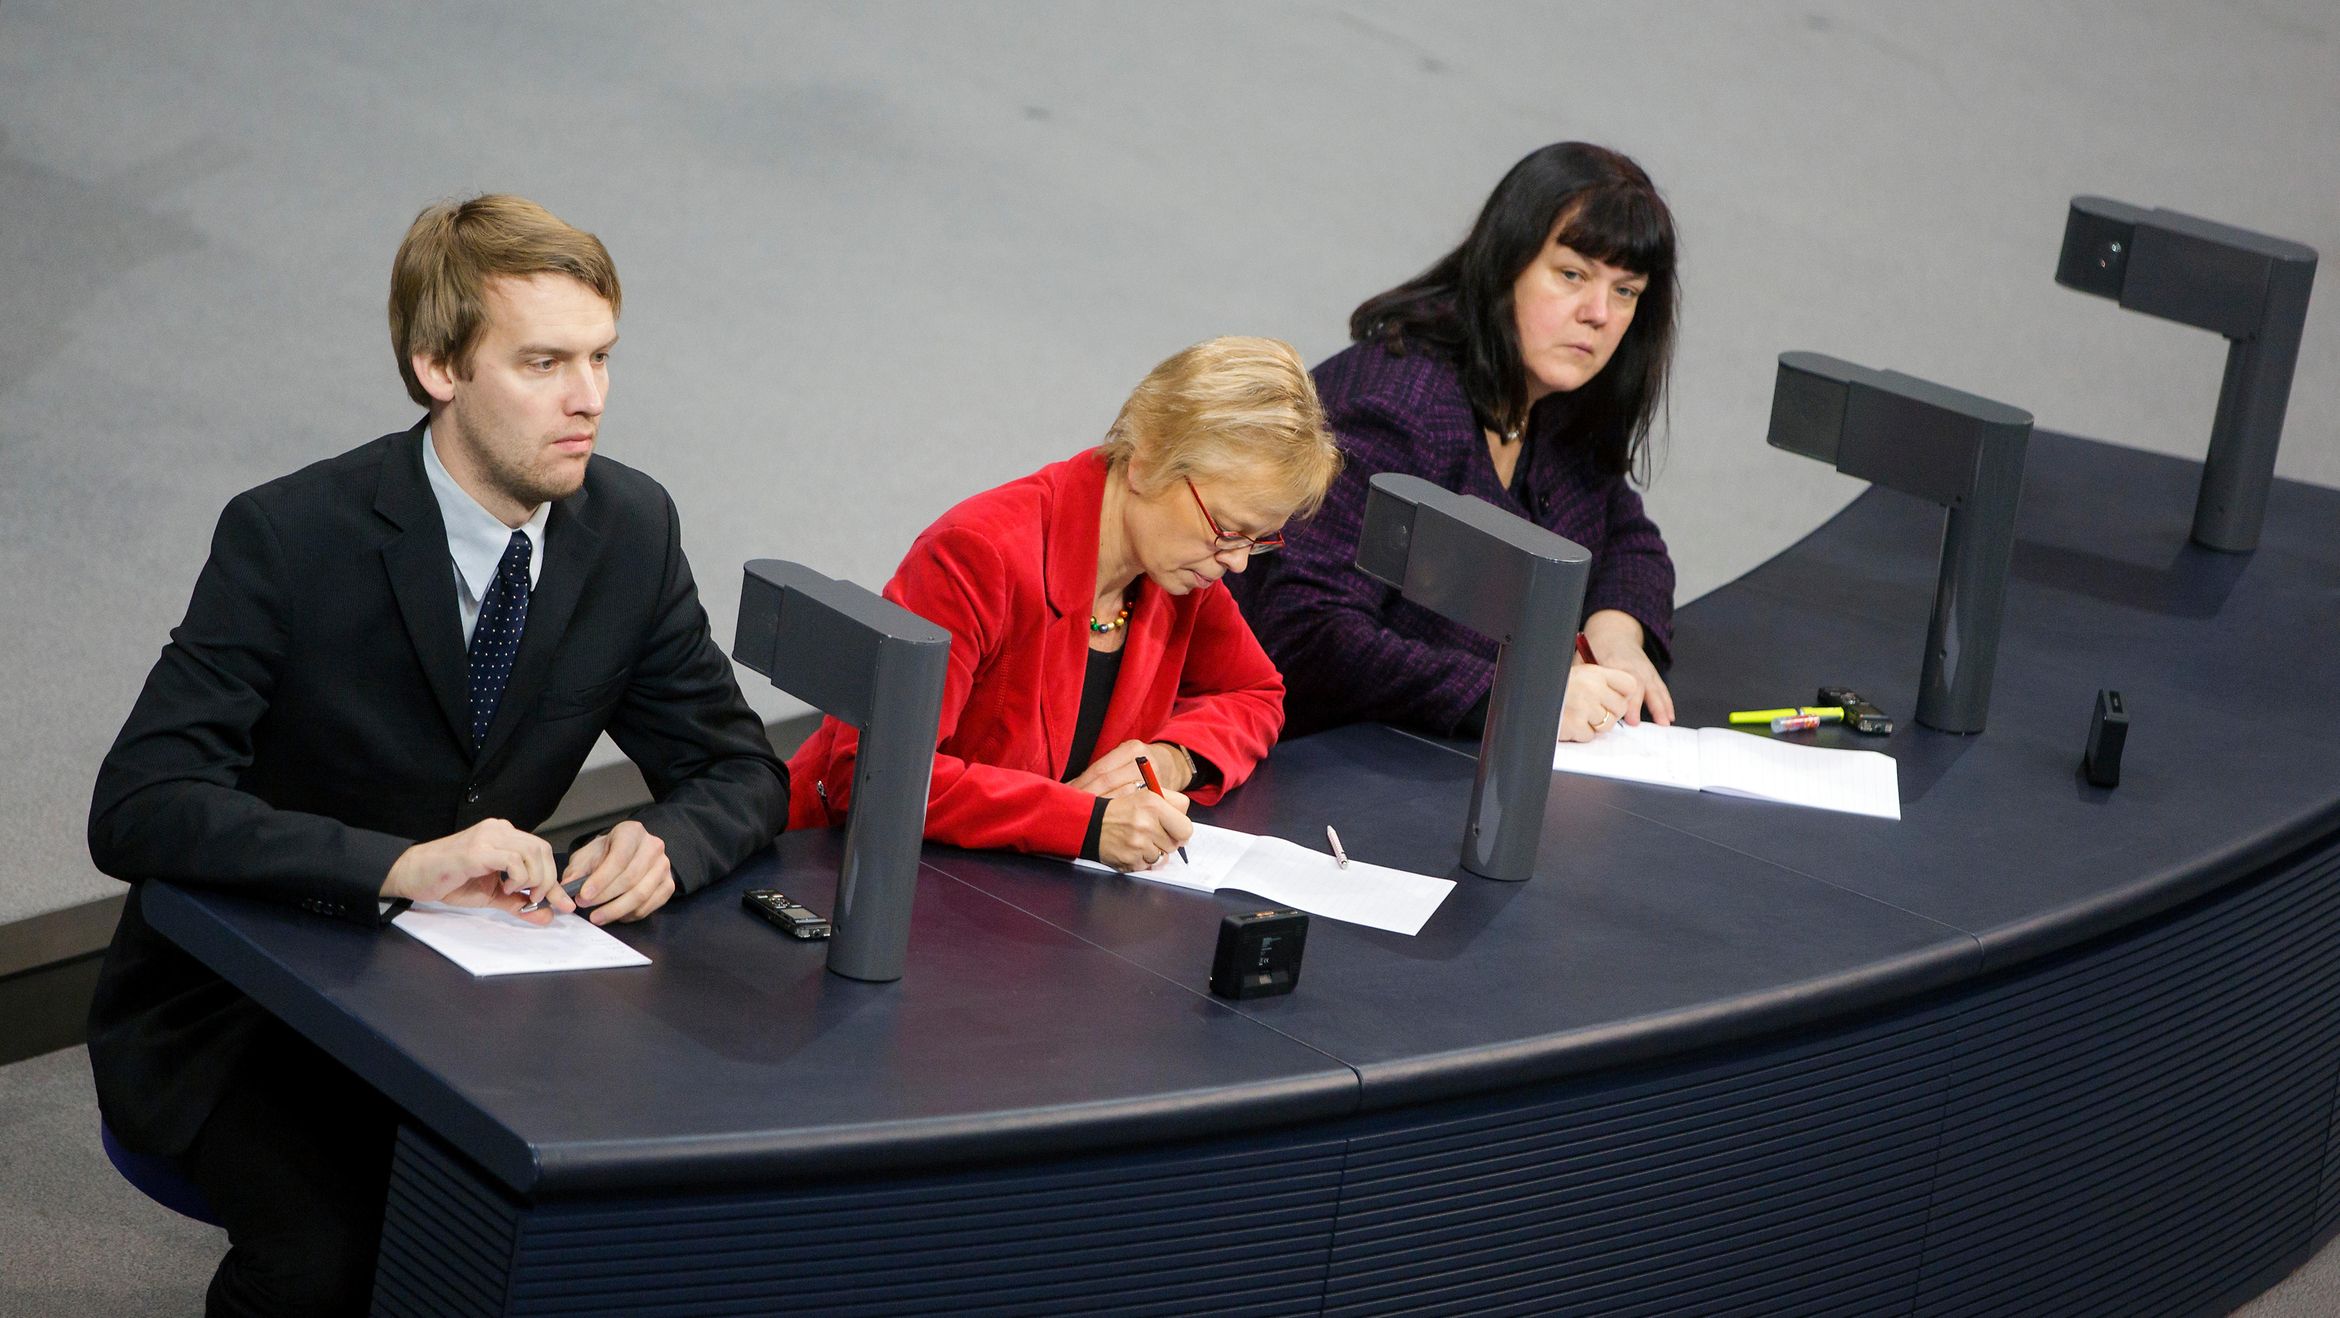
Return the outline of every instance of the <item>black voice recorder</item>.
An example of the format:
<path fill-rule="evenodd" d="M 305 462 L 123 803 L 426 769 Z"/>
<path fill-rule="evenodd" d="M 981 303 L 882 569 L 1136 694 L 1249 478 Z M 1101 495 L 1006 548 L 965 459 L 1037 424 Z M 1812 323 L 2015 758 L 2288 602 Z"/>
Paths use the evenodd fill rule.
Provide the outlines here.
<path fill-rule="evenodd" d="M 1208 989 L 1215 995 L 1232 999 L 1247 999 L 1291 992 L 1298 981 L 1309 916 L 1294 909 L 1270 909 L 1225 916 L 1220 928 Z"/>

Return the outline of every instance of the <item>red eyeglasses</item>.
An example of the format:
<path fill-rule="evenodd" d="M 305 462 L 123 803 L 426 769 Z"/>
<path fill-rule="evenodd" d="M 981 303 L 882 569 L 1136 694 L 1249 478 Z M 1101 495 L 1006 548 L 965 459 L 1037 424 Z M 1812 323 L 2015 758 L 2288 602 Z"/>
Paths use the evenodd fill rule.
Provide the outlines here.
<path fill-rule="evenodd" d="M 1254 555 L 1270 553 L 1282 547 L 1285 541 L 1282 533 L 1270 533 L 1257 538 L 1223 531 L 1203 502 L 1190 477 L 1185 482 L 1215 539 L 1215 552 L 1220 554 L 1247 551 Z"/>

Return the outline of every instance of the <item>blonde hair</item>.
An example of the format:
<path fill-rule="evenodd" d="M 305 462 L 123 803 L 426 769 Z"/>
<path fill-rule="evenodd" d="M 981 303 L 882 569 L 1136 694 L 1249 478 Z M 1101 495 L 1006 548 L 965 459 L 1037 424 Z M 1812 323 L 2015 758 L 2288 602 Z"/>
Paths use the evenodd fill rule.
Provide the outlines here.
<path fill-rule="evenodd" d="M 443 360 L 458 378 L 469 378 L 469 358 L 486 323 L 485 288 L 490 277 L 557 273 L 572 276 L 607 300 L 614 317 L 622 302 L 618 276 L 605 246 L 593 235 L 570 226 L 533 201 L 507 194 L 487 194 L 460 202 L 440 202 L 425 208 L 413 221 L 394 258 L 388 309 L 390 330 L 399 370 L 412 400 L 428 408 L 433 401 L 414 372 L 414 356 Z"/>
<path fill-rule="evenodd" d="M 1341 453 L 1328 428 L 1313 382 L 1294 349 L 1280 340 L 1254 337 L 1222 337 L 1191 346 L 1158 364 L 1131 394 L 1099 450 L 1116 472 L 1128 468 L 1136 492 L 1149 497 L 1181 479 L 1219 479 L 1249 486 L 1300 518 L 1314 513 L 1341 464 Z"/>

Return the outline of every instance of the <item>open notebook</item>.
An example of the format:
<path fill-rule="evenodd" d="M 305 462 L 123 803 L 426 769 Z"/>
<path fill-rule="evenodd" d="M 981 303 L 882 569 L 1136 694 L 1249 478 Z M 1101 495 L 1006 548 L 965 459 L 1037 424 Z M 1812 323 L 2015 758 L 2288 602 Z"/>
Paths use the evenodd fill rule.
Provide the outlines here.
<path fill-rule="evenodd" d="M 1332 856 L 1281 839 L 1196 823 L 1184 860 L 1174 851 L 1153 867 L 1133 872 L 1129 876 L 1201 891 L 1237 889 L 1316 915 L 1415 936 L 1455 886 L 1452 881 L 1352 860 L 1345 869 Z M 1077 866 L 1114 872 L 1095 861 L 1076 860 Z"/>
<path fill-rule="evenodd" d="M 1897 820 L 1901 819 L 1896 761 L 1880 752 L 1815 747 L 1774 740 L 1724 728 L 1663 727 L 1646 721 L 1637 726 L 1618 724 L 1589 742 L 1556 745 L 1553 770 L 1682 788 Z"/>

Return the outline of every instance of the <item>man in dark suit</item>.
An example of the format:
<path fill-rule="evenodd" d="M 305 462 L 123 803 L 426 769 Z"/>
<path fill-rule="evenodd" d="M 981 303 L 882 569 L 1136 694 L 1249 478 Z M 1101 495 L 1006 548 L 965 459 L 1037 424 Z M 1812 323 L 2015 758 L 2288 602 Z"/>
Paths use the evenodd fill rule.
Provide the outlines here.
<path fill-rule="evenodd" d="M 96 864 L 132 885 L 92 1007 L 91 1054 L 102 1111 L 131 1148 L 180 1161 L 226 1222 L 231 1244 L 208 1293 L 210 1313 L 360 1312 L 368 1305 L 395 1114 L 385 1100 L 151 929 L 141 914 L 142 882 L 155 878 L 289 903 L 376 929 L 412 899 L 519 909 L 533 896 L 548 901 L 532 920 L 583 907 L 597 923 L 638 919 L 730 870 L 784 827 L 787 779 L 707 627 L 667 494 L 647 476 L 594 456 L 621 292 L 601 242 L 518 197 L 490 196 L 424 210 L 394 263 L 390 319 L 401 372 L 426 421 L 237 496 L 224 511 L 189 606 L 98 775 L 88 835 Z M 558 874 L 551 845 L 528 832 L 549 815 L 605 729 L 642 770 L 657 801 L 580 848 Z M 572 901 L 555 880 L 585 879 Z"/>

